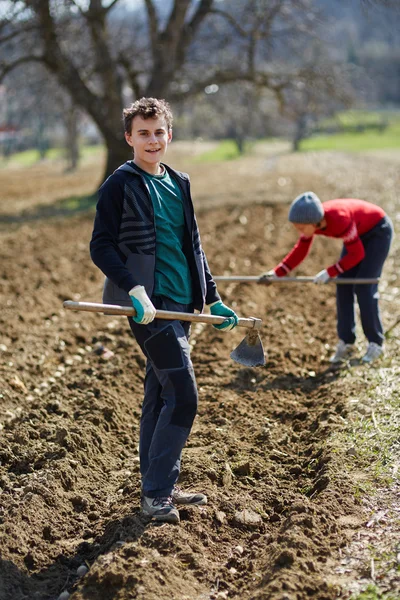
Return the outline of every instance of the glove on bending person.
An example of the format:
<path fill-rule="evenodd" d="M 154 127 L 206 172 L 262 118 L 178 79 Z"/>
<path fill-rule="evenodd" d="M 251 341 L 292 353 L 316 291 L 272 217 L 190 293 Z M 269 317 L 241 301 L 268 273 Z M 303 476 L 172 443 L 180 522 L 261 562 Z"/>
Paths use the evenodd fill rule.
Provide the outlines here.
<path fill-rule="evenodd" d="M 213 327 L 221 331 L 229 331 L 233 329 L 238 323 L 238 318 L 235 312 L 231 309 L 225 305 L 224 305 L 222 301 L 217 301 L 209 305 L 211 314 L 213 315 L 227 317 L 225 321 L 221 324 L 213 325 Z"/>
<path fill-rule="evenodd" d="M 279 278 L 277 275 L 274 270 L 271 270 L 261 274 L 257 282 L 257 283 L 262 284 L 270 284 L 273 280 L 277 280 Z"/>
<path fill-rule="evenodd" d="M 313 282 L 319 284 L 324 284 L 328 282 L 330 278 L 330 277 L 326 269 L 325 269 L 321 271 L 314 277 Z"/>
<path fill-rule="evenodd" d="M 136 316 L 132 317 L 135 322 L 139 324 L 147 324 L 154 320 L 156 313 L 156 309 L 148 296 L 144 286 L 138 285 L 131 289 L 129 293 L 133 306 L 136 311 Z"/>

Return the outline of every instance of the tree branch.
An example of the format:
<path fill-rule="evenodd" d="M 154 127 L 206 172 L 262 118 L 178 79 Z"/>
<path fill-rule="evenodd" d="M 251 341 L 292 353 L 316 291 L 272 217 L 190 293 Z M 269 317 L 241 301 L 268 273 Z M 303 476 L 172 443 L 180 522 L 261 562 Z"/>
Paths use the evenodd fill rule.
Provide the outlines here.
<path fill-rule="evenodd" d="M 201 0 L 195 13 L 188 25 L 192 32 L 194 34 L 203 21 L 206 16 L 210 13 L 213 4 L 213 0 Z"/>
<path fill-rule="evenodd" d="M 23 28 L 16 30 L 14 30 L 0 38 L 0 44 L 5 43 L 7 42 L 15 39 L 15 37 L 29 32 L 34 31 L 39 29 L 38 26 L 34 25 L 30 25 Z"/>
<path fill-rule="evenodd" d="M 11 25 L 12 27 L 17 21 L 18 23 L 18 17 L 23 14 L 26 9 L 27 8 L 23 5 L 18 8 L 15 7 L 10 7 L 9 17 L 5 16 L 0 20 L 0 31 L 6 27 Z M 16 8 L 16 10 L 15 11 L 11 11 L 12 8 Z"/>
<path fill-rule="evenodd" d="M 179 67 L 183 63 L 185 52 L 183 38 L 184 24 L 186 16 L 187 10 L 190 4 L 190 0 L 174 0 L 174 4 L 167 23 L 163 31 L 159 32 L 157 28 L 158 27 L 157 18 L 152 0 L 145 0 L 149 18 L 150 34 L 151 45 L 153 61 L 153 67 L 147 87 L 146 93 L 156 96 L 163 94 L 168 87 L 169 79 L 174 76 Z"/>
<path fill-rule="evenodd" d="M 244 71 L 240 73 L 236 70 L 216 70 L 200 81 L 192 82 L 190 86 L 182 84 L 182 90 L 178 89 L 170 94 L 170 99 L 175 101 L 190 97 L 203 92 L 205 88 L 211 85 L 216 84 L 220 86 L 226 84 L 238 82 L 250 82 L 261 88 L 267 88 L 277 93 L 290 84 L 290 77 L 282 78 L 273 73 L 268 73 L 260 71 L 256 72 Z"/>
<path fill-rule="evenodd" d="M 145 3 L 148 17 L 150 42 L 153 57 L 155 57 L 157 50 L 158 28 L 158 20 L 156 11 L 154 6 L 152 0 L 145 0 Z"/>
<path fill-rule="evenodd" d="M 22 56 L 7 64 L 0 63 L 0 83 L 6 76 L 6 75 L 19 66 L 26 63 L 30 62 L 34 62 L 43 63 L 44 61 L 44 55 L 28 55 L 26 56 Z"/>
<path fill-rule="evenodd" d="M 398 0 L 361 0 L 361 4 L 365 6 L 366 7 L 371 6 L 375 6 L 392 9 L 399 11 L 400 10 L 400 6 L 399 5 Z"/>
<path fill-rule="evenodd" d="M 272 6 L 266 16 L 266 21 L 265 19 L 266 26 L 266 30 L 269 35 L 270 32 L 272 23 L 282 9 L 282 3 L 279 1 L 277 1 L 274 6 Z"/>
<path fill-rule="evenodd" d="M 181 31 L 185 22 L 186 14 L 190 4 L 190 0 L 175 0 L 166 26 L 163 32 L 162 36 L 168 39 L 172 39 L 178 37 L 176 33 Z"/>
<path fill-rule="evenodd" d="M 132 61 L 125 54 L 121 52 L 118 56 L 118 62 L 124 69 L 127 74 L 129 81 L 133 91 L 136 98 L 140 98 L 143 94 L 142 89 L 138 81 L 138 77 L 144 73 L 144 71 L 132 69 Z"/>
<path fill-rule="evenodd" d="M 112 2 L 104 9 L 107 14 L 120 0 L 112 0 Z"/>
<path fill-rule="evenodd" d="M 27 0 L 27 5 L 33 8 L 38 19 L 42 33 L 42 40 L 44 47 L 44 51 L 42 61 L 51 72 L 55 75 L 62 86 L 67 89 L 77 104 L 83 108 L 94 120 L 104 133 L 106 129 L 108 120 L 112 120 L 106 109 L 102 98 L 95 95 L 88 87 L 82 78 L 79 72 L 70 59 L 61 50 L 57 35 L 54 21 L 50 9 L 49 0 Z M 113 109 L 119 109 L 119 106 Z"/>
<path fill-rule="evenodd" d="M 177 46 L 176 63 L 177 68 L 181 67 L 185 59 L 187 49 L 194 37 L 198 29 L 206 17 L 210 13 L 213 4 L 213 0 L 201 0 L 195 13 L 189 23 L 183 26 L 179 38 L 179 42 Z"/>
<path fill-rule="evenodd" d="M 166 53 L 175 64 L 176 58 L 180 51 L 184 43 L 186 14 L 190 4 L 190 0 L 175 0 L 166 26 L 159 36 L 160 45 L 158 48 L 158 52 Z"/>
<path fill-rule="evenodd" d="M 220 9 L 212 9 L 208 12 L 211 14 L 219 15 L 229 22 L 232 26 L 242 37 L 246 37 L 247 33 L 246 32 L 237 22 L 232 15 Z"/>
<path fill-rule="evenodd" d="M 121 110 L 123 106 L 120 106 L 121 98 L 120 82 L 114 59 L 111 54 L 106 21 L 107 11 L 102 4 L 102 0 L 90 0 L 89 7 L 85 14 L 86 21 L 88 26 L 94 50 L 95 59 L 94 60 L 94 67 L 99 79 L 102 82 L 103 94 L 108 94 L 110 103 L 115 106 L 114 110 L 117 109 Z"/>
<path fill-rule="evenodd" d="M 85 13 L 82 9 L 80 5 L 74 0 L 68 0 L 70 1 L 72 5 L 76 7 L 80 13 L 80 14 L 84 16 L 85 14 Z"/>

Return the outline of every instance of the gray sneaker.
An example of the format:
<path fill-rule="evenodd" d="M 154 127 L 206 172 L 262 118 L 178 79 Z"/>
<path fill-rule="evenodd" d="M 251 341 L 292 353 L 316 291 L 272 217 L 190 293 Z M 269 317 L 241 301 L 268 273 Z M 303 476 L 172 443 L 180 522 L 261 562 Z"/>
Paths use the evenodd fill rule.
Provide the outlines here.
<path fill-rule="evenodd" d="M 365 355 L 362 358 L 362 362 L 365 363 L 370 363 L 374 361 L 382 355 L 384 351 L 383 347 L 376 343 L 372 342 L 371 341 L 368 345 Z"/>
<path fill-rule="evenodd" d="M 173 523 L 179 523 L 180 521 L 179 513 L 174 504 L 171 496 L 167 497 L 152 498 L 144 496 L 143 495 L 141 504 L 142 512 L 146 515 L 158 521 L 161 521 Z"/>
<path fill-rule="evenodd" d="M 337 364 L 350 357 L 354 350 L 354 344 L 346 344 L 343 340 L 339 340 L 334 355 L 330 357 L 329 361 L 333 364 Z"/>
<path fill-rule="evenodd" d="M 186 492 L 182 490 L 179 486 L 175 486 L 172 492 L 172 497 L 173 501 L 177 504 L 186 505 L 203 505 L 207 504 L 207 496 L 202 493 L 196 493 Z"/>

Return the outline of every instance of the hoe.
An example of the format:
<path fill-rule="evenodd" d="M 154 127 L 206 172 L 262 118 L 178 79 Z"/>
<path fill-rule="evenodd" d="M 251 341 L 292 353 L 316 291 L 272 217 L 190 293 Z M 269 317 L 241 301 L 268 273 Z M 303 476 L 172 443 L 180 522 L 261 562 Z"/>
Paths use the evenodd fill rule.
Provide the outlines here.
<path fill-rule="evenodd" d="M 242 365 L 252 367 L 265 365 L 265 355 L 259 333 L 262 325 L 262 320 L 255 318 L 238 318 L 238 326 L 250 329 L 250 331 L 238 346 L 231 352 L 230 357 L 235 361 Z M 108 315 L 135 316 L 136 312 L 134 308 L 117 305 L 112 305 L 86 302 L 66 301 L 63 304 L 65 309 L 77 311 L 99 312 Z M 224 317 L 205 314 L 197 314 L 160 310 L 156 310 L 156 318 L 167 320 L 175 320 L 206 323 L 211 324 L 220 324 L 224 322 Z"/>
<path fill-rule="evenodd" d="M 261 276 L 246 276 L 240 275 L 236 276 L 232 275 L 230 276 L 213 276 L 214 281 L 228 282 L 257 283 L 268 285 L 279 283 L 313 283 L 314 279 L 313 277 L 308 277 L 302 276 L 296 277 L 286 276 L 259 282 Z M 329 279 L 327 283 L 355 285 L 358 284 L 375 284 L 379 283 L 379 278 L 345 278 L 335 277 Z"/>

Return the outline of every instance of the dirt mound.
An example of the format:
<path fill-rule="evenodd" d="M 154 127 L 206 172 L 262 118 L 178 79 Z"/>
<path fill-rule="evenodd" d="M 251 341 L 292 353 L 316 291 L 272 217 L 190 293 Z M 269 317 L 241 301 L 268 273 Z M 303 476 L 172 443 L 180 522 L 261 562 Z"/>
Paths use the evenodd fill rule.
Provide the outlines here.
<path fill-rule="evenodd" d="M 202 600 L 224 598 L 293 600 L 338 598 L 339 588 L 327 583 L 327 559 L 334 557 L 360 520 L 360 511 L 348 480 L 341 474 L 340 459 L 329 446 L 329 434 L 341 427 L 347 411 L 347 396 L 358 393 L 350 380 L 343 383 L 340 372 L 329 370 L 326 360 L 335 342 L 335 301 L 332 287 L 324 286 L 219 284 L 220 293 L 243 316 L 258 316 L 264 318 L 263 341 L 268 356 L 265 368 L 248 369 L 230 361 L 229 354 L 246 333 L 237 329 L 231 334 L 221 334 L 207 325 L 192 328 L 193 358 L 200 396 L 199 412 L 184 455 L 181 485 L 207 493 L 208 505 L 181 511 L 181 526 L 149 524 L 139 513 L 138 432 L 145 362 L 123 318 L 63 311 L 63 299 L 100 300 L 102 276 L 90 262 L 88 250 L 93 214 L 70 218 L 22 225 L 1 237 L 0 352 L 2 438 L 0 448 L 0 528 L 2 543 L 0 594 L 1 600 L 56 599 L 62 591 L 70 591 L 74 600 L 143 599 Z M 275 265 L 296 238 L 286 221 L 287 206 L 262 203 L 211 209 L 198 213 L 203 242 L 213 273 L 256 274 Z M 298 274 L 315 273 L 337 256 L 337 246 L 326 240 L 317 240 L 313 252 Z M 90 569 L 82 578 L 76 572 L 84 564 Z M 295 166 L 290 179 L 295 182 Z"/>

